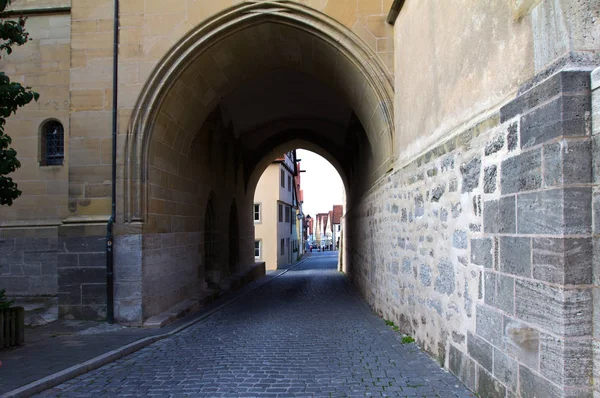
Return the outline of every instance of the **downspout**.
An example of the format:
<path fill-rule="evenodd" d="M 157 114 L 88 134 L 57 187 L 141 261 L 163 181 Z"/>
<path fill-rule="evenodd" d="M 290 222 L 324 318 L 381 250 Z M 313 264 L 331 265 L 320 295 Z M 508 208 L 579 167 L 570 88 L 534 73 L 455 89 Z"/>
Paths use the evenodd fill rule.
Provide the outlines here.
<path fill-rule="evenodd" d="M 106 275 L 107 297 L 107 310 L 106 321 L 111 324 L 114 323 L 114 255 L 113 246 L 114 240 L 113 229 L 116 218 L 116 165 L 117 143 L 118 91 L 118 55 L 119 33 L 119 0 L 114 0 L 114 32 L 113 55 L 113 79 L 112 118 L 112 168 L 111 183 L 112 187 L 111 208 L 111 215 L 107 224 L 106 249 Z"/>

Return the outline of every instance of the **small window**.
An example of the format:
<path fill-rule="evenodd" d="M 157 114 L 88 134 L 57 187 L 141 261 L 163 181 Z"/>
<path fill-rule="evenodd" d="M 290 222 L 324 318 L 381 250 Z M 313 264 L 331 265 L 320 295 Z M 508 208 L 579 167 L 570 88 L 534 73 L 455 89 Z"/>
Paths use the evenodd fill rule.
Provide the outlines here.
<path fill-rule="evenodd" d="M 286 223 L 290 222 L 290 208 L 286 206 L 285 209 L 285 221 Z"/>
<path fill-rule="evenodd" d="M 55 120 L 46 122 L 42 127 L 41 134 L 41 148 L 40 165 L 44 166 L 63 165 L 64 159 L 64 129 L 61 123 Z"/>
<path fill-rule="evenodd" d="M 281 169 L 280 172 L 281 187 L 285 188 L 285 173 L 283 169 Z"/>
<path fill-rule="evenodd" d="M 260 222 L 261 205 L 259 204 L 254 204 L 254 222 Z"/>
<path fill-rule="evenodd" d="M 260 259 L 261 257 L 261 247 L 262 245 L 260 240 L 256 240 L 254 249 L 255 259 Z"/>
<path fill-rule="evenodd" d="M 285 240 L 282 238 L 280 241 L 280 255 L 284 255 L 285 253 Z"/>
<path fill-rule="evenodd" d="M 283 222 L 283 208 L 282 204 L 279 204 L 278 207 L 278 220 L 279 222 Z"/>
<path fill-rule="evenodd" d="M 288 183 L 287 187 L 288 191 L 292 192 L 291 191 L 291 176 L 288 176 Z"/>

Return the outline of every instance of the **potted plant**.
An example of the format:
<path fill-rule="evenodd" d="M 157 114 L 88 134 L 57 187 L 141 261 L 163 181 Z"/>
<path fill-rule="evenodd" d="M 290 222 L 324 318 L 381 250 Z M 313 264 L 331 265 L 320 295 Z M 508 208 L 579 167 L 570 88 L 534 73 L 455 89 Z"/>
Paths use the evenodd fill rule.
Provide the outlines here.
<path fill-rule="evenodd" d="M 5 297 L 5 289 L 0 289 L 0 349 L 24 344 L 24 307 L 10 307 L 14 302 Z"/>

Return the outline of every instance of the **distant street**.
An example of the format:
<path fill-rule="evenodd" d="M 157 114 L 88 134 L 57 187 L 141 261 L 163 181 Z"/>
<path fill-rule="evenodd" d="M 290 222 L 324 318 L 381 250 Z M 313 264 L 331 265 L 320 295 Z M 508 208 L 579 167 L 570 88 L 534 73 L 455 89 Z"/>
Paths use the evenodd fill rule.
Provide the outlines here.
<path fill-rule="evenodd" d="M 402 345 L 398 334 L 385 325 L 384 321 L 374 315 L 342 274 L 336 271 L 337 252 L 313 252 L 309 259 L 278 278 L 173 337 L 162 340 L 131 355 L 45 392 L 38 396 L 83 397 L 119 396 L 202 397 L 347 397 L 380 396 L 420 397 L 474 397 L 455 377 L 443 370 L 413 344 Z"/>

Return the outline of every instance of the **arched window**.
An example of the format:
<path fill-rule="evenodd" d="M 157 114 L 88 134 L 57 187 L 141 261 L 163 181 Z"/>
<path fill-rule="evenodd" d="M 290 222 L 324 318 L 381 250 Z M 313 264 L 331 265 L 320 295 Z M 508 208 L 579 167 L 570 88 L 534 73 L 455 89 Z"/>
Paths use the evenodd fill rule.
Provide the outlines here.
<path fill-rule="evenodd" d="M 64 129 L 62 124 L 55 120 L 45 122 L 41 129 L 41 148 L 40 165 L 44 166 L 63 165 L 64 159 Z"/>
<path fill-rule="evenodd" d="M 239 258 L 239 228 L 237 208 L 235 201 L 231 205 L 229 220 L 229 268 L 230 274 L 234 274 L 237 270 L 237 265 Z"/>

